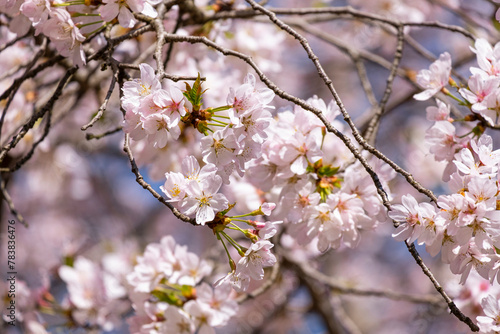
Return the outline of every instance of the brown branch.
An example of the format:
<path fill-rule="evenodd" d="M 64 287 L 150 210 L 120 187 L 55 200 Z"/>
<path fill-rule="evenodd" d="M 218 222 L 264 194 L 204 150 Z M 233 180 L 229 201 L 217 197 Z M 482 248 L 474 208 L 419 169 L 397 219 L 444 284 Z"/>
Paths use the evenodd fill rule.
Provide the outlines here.
<path fill-rule="evenodd" d="M 194 218 L 190 218 L 179 211 L 170 203 L 153 189 L 151 185 L 145 181 L 138 168 L 129 145 L 129 134 L 127 133 L 125 137 L 123 149 L 127 156 L 131 165 L 131 169 L 136 177 L 136 182 L 140 184 L 143 188 L 147 190 L 160 202 L 168 207 L 177 218 L 194 226 L 202 226 L 197 224 Z"/>
<path fill-rule="evenodd" d="M 442 287 L 436 279 L 430 270 L 425 264 L 418 253 L 413 243 L 409 244 L 406 240 L 405 243 L 410 253 L 421 268 L 424 273 L 429 279 L 431 281 L 435 288 L 441 295 L 446 302 L 452 314 L 456 316 L 459 320 L 467 324 L 472 331 L 477 332 L 479 331 L 479 327 L 468 317 L 463 314 L 454 303 L 452 299 L 448 296 Z"/>
<path fill-rule="evenodd" d="M 12 138 L 10 142 L 1 149 L 0 154 L 0 162 L 2 162 L 9 151 L 16 146 L 19 142 L 26 134 L 30 129 L 32 129 L 36 122 L 52 109 L 54 104 L 60 96 L 64 87 L 76 71 L 78 66 L 74 66 L 66 71 L 65 75 L 63 76 L 51 97 L 43 107 L 37 112 L 32 116 L 28 122 L 24 124 L 20 131 Z"/>
<path fill-rule="evenodd" d="M 438 198 L 428 189 L 427 189 L 414 179 L 412 175 L 403 169 L 372 146 L 368 144 L 360 134 L 349 115 L 334 87 L 332 81 L 325 72 L 317 57 L 311 49 L 307 40 L 289 26 L 282 21 L 278 19 L 274 13 L 258 5 L 252 0 L 245 0 L 254 8 L 264 13 L 280 28 L 298 40 L 317 69 L 319 75 L 329 89 L 345 120 L 348 124 L 356 141 L 366 150 L 388 164 L 392 168 L 398 173 L 404 176 L 408 183 L 414 187 L 418 191 L 429 197 L 432 201 L 436 202 Z M 384 204 L 389 211 L 390 207 L 387 195 L 377 175 L 362 156 L 358 157 L 345 141 L 343 140 L 346 145 L 360 162 L 371 177 Z M 321 113 L 314 112 L 319 119 L 324 123 L 328 130 L 330 130 L 328 124 L 331 126 Z M 380 22 L 385 22 L 385 19 Z M 389 23 L 393 25 L 396 23 Z"/>
<path fill-rule="evenodd" d="M 420 296 L 409 294 L 396 292 L 388 290 L 377 290 L 347 287 L 340 284 L 330 277 L 318 271 L 312 267 L 305 261 L 300 262 L 292 259 L 291 257 L 285 254 L 286 261 L 288 261 L 296 267 L 300 274 L 305 275 L 317 281 L 330 287 L 332 292 L 341 294 L 361 296 L 366 296 L 384 298 L 399 301 L 421 304 L 429 304 L 437 306 L 444 306 L 443 301 L 436 296 Z"/>

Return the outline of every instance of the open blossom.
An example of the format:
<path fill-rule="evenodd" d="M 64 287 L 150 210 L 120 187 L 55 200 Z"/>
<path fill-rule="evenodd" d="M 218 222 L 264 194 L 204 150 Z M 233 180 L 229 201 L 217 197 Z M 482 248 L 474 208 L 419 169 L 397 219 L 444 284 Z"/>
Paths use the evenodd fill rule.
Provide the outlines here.
<path fill-rule="evenodd" d="M 236 271 L 234 269 L 233 271 L 222 277 L 214 283 L 215 288 L 225 284 L 230 285 L 235 291 L 239 292 L 243 292 L 247 290 L 249 286 L 250 282 L 250 277 L 248 276 L 240 276 L 236 275 Z"/>
<path fill-rule="evenodd" d="M 457 150 L 462 147 L 461 143 L 464 141 L 459 138 L 456 134 L 456 128 L 450 122 L 446 121 L 437 121 L 427 132 L 425 136 L 426 141 L 430 144 L 430 151 L 435 157 L 436 161 L 451 161 L 453 158 Z"/>
<path fill-rule="evenodd" d="M 256 280 L 261 280 L 264 276 L 264 272 L 263 268 L 266 267 L 273 266 L 276 262 L 276 257 L 272 254 L 270 250 L 274 245 L 270 241 L 266 240 L 260 240 L 251 245 L 248 249 L 245 254 L 238 262 L 236 272 L 236 276 L 244 277 L 246 276 Z"/>
<path fill-rule="evenodd" d="M 429 99 L 437 93 L 448 84 L 448 82 L 451 70 L 451 57 L 449 53 L 445 52 L 446 53 L 441 54 L 438 60 L 437 60 L 431 64 L 429 69 L 421 70 L 418 74 L 416 79 L 419 86 L 425 89 L 424 91 L 415 95 L 414 94 L 414 98 L 421 101 Z"/>
<path fill-rule="evenodd" d="M 238 308 L 238 304 L 230 296 L 232 291 L 230 284 L 224 284 L 213 288 L 203 282 L 196 290 L 197 298 L 197 302 L 208 306 L 211 310 L 212 317 L 210 325 L 214 327 L 224 326 L 232 316 L 236 315 Z"/>
<path fill-rule="evenodd" d="M 188 183 L 186 189 L 187 196 L 179 203 L 180 210 L 187 215 L 195 215 L 197 224 L 203 225 L 207 222 L 212 221 L 215 217 L 215 213 L 223 210 L 228 207 L 228 201 L 224 195 L 216 192 L 221 188 L 222 180 L 220 176 L 216 175 L 212 178 L 208 179 L 204 183 L 192 182 Z"/>
<path fill-rule="evenodd" d="M 273 99 L 275 94 L 272 90 L 268 88 L 256 89 L 256 79 L 250 72 L 244 79 L 244 84 L 235 89 L 231 87 L 227 100 L 228 105 L 232 105 L 234 107 L 230 111 L 236 111 L 236 116 L 234 113 L 230 113 L 230 117 L 234 118 L 248 114 L 257 109 L 272 108 L 272 107 L 268 105 Z"/>
<path fill-rule="evenodd" d="M 139 65 L 141 78 L 130 81 L 125 82 L 122 89 L 123 91 L 122 103 L 128 101 L 132 104 L 138 107 L 142 99 L 146 96 L 160 89 L 161 89 L 161 84 L 156 75 L 154 69 L 149 65 L 145 63 Z"/>
<path fill-rule="evenodd" d="M 493 76 L 498 76 L 500 73 L 500 45 L 498 42 L 493 48 L 491 45 L 486 39 L 482 38 L 478 38 L 475 43 L 475 48 L 471 48 L 476 54 L 478 64 L 481 70 Z M 479 69 L 475 68 L 471 68 L 471 72 L 475 73 Z"/>
<path fill-rule="evenodd" d="M 305 174 L 309 162 L 314 163 L 322 158 L 322 152 L 320 149 L 322 137 L 321 132 L 319 129 L 311 132 L 306 136 L 299 132 L 295 133 L 295 135 L 289 138 L 287 145 L 283 146 L 279 153 L 283 163 L 287 164 L 291 163 L 290 168 L 291 172 L 300 175 Z"/>
<path fill-rule="evenodd" d="M 222 130 L 218 130 L 212 134 L 201 139 L 201 144 L 203 160 L 208 163 L 212 163 L 218 166 L 223 166 L 230 163 L 234 159 L 235 159 L 239 149 L 238 143 L 232 128 L 227 127 Z"/>
<path fill-rule="evenodd" d="M 126 28 L 132 28 L 135 24 L 137 22 L 132 13 L 140 13 L 155 18 L 157 13 L 149 2 L 153 4 L 157 4 L 160 2 L 156 0 L 144 1 L 146 0 L 103 0 L 104 5 L 99 7 L 99 12 L 104 21 L 108 22 L 112 20 L 116 17 L 118 17 L 118 21 L 120 25 Z"/>
<path fill-rule="evenodd" d="M 390 218 L 401 223 L 393 234 L 394 238 L 399 241 L 407 240 L 411 242 L 415 241 L 419 236 L 422 230 L 422 224 L 420 221 L 419 212 L 420 212 L 418 203 L 412 195 L 404 195 L 402 198 L 402 204 L 397 204 L 392 206 L 392 210 L 388 213 Z"/>
<path fill-rule="evenodd" d="M 20 10 L 22 14 L 29 18 L 35 28 L 35 35 L 37 35 L 43 31 L 44 22 L 46 22 L 49 16 L 50 10 L 50 2 L 47 0 L 27 0 L 21 5 Z"/>
<path fill-rule="evenodd" d="M 87 324 L 99 325 L 108 330 L 112 329 L 115 323 L 119 321 L 112 311 L 114 309 L 127 309 L 129 305 L 124 305 L 118 300 L 126 295 L 126 290 L 120 283 L 117 278 L 101 269 L 98 265 L 83 257 L 77 257 L 74 262 L 73 267 L 63 266 L 59 267 L 59 275 L 63 281 L 67 284 L 69 295 L 69 299 L 76 309 L 72 314 L 74 319 L 82 325 Z"/>
<path fill-rule="evenodd" d="M 488 296 L 482 299 L 481 303 L 485 316 L 480 316 L 476 317 L 478 325 L 480 328 L 481 333 L 494 334 L 500 332 L 500 301 L 492 295 L 488 295 Z"/>
<path fill-rule="evenodd" d="M 177 202 L 181 200 L 185 197 L 186 193 L 186 185 L 187 183 L 185 177 L 180 173 L 174 172 L 170 172 L 165 174 L 166 178 L 165 184 L 159 188 L 169 197 L 169 202 Z"/>
<path fill-rule="evenodd" d="M 474 74 L 469 78 L 468 83 L 468 88 L 470 89 L 462 88 L 458 91 L 468 102 L 472 104 L 472 110 L 476 112 L 480 112 L 484 111 L 487 107 L 487 101 L 489 101 L 485 98 L 497 89 L 500 82 L 500 77 L 492 77 L 481 71 Z"/>
<path fill-rule="evenodd" d="M 172 236 L 166 236 L 161 239 L 160 243 L 152 243 L 147 246 L 143 255 L 138 257 L 134 271 L 127 276 L 127 280 L 136 292 L 148 293 L 156 289 L 162 280 L 166 280 L 171 283 L 182 284 L 193 286 L 201 281 L 202 278 L 211 273 L 211 268 L 206 261 L 202 260 L 195 254 L 188 251 L 186 246 L 178 245 L 175 241 Z"/>
<path fill-rule="evenodd" d="M 427 107 L 426 111 L 427 119 L 431 121 L 451 121 L 450 114 L 450 106 L 447 104 L 438 99 L 436 99 L 437 107 L 433 106 L 431 106 Z"/>
<path fill-rule="evenodd" d="M 62 8 L 56 8 L 51 11 L 51 16 L 43 25 L 43 33 L 49 37 L 54 44 L 58 52 L 65 57 L 71 57 L 75 64 L 81 66 L 85 65 L 86 61 L 85 54 L 81 44 L 85 39 L 85 38 L 73 21 L 68 11 Z"/>

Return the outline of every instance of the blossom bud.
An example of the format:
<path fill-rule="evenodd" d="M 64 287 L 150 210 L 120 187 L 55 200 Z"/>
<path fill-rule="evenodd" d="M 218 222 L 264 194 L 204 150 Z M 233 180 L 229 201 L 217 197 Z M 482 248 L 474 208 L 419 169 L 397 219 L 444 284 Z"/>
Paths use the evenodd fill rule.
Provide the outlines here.
<path fill-rule="evenodd" d="M 270 203 L 266 202 L 262 204 L 259 209 L 260 215 L 264 215 L 268 216 L 272 214 L 270 213 L 275 209 L 276 205 L 275 203 Z"/>

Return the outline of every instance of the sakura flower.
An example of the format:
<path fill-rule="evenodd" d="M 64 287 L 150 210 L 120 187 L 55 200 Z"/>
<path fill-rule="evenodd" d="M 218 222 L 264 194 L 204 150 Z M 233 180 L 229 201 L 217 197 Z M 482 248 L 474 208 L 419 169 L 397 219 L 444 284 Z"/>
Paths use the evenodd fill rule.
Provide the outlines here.
<path fill-rule="evenodd" d="M 145 131 L 148 136 L 148 140 L 153 143 L 154 147 L 162 148 L 166 146 L 169 138 L 177 140 L 180 134 L 180 128 L 178 127 L 178 123 L 179 119 L 173 119 L 164 114 L 159 113 L 155 113 L 146 117 L 143 122 L 143 127 Z"/>
<path fill-rule="evenodd" d="M 73 21 L 69 12 L 61 8 L 56 8 L 51 11 L 51 17 L 43 24 L 43 33 L 49 37 L 53 42 L 60 54 L 66 57 L 70 57 L 71 56 L 74 63 L 80 66 L 85 65 L 86 61 L 85 56 L 81 44 L 85 39 L 85 38 Z"/>
<path fill-rule="evenodd" d="M 270 112 L 264 109 L 258 109 L 251 113 L 240 115 L 239 118 L 233 120 L 236 125 L 235 128 L 235 134 L 238 138 L 238 136 L 243 135 L 248 138 L 257 143 L 262 143 L 268 136 L 266 130 L 272 122 L 272 118 Z"/>
<path fill-rule="evenodd" d="M 148 293 L 154 290 L 161 280 L 165 278 L 169 278 L 172 274 L 174 270 L 173 262 L 176 263 L 175 252 L 176 245 L 175 240 L 170 236 L 162 238 L 162 239 L 160 244 L 156 243 L 149 244 L 146 248 L 144 254 L 137 259 L 137 265 L 134 267 L 134 271 L 127 276 L 128 283 L 133 287 L 135 292 L 143 292 Z"/>
<path fill-rule="evenodd" d="M 227 103 L 233 106 L 233 110 L 238 114 L 245 115 L 256 109 L 269 108 L 268 104 L 273 100 L 275 93 L 269 88 L 256 89 L 256 79 L 250 72 L 244 79 L 244 84 L 237 88 L 236 90 L 231 87 L 230 92 L 227 98 Z M 235 114 L 230 114 L 230 117 L 235 118 Z"/>
<path fill-rule="evenodd" d="M 196 329 L 196 333 L 210 334 L 214 334 L 216 333 L 213 327 L 218 325 L 217 319 L 214 315 L 214 313 L 210 307 L 210 306 L 204 303 L 201 303 L 197 300 L 189 300 L 183 307 L 184 309 L 190 316 L 194 321 Z"/>
<path fill-rule="evenodd" d="M 465 175 L 476 176 L 483 174 L 488 174 L 494 172 L 493 167 L 481 165 L 480 161 L 476 161 L 472 153 L 469 149 L 465 148 L 455 155 L 455 160 L 453 161 L 459 171 Z"/>
<path fill-rule="evenodd" d="M 492 171 L 496 171 L 500 162 L 500 150 L 493 150 L 493 141 L 491 137 L 486 134 L 482 136 L 477 140 L 471 140 L 470 145 L 473 150 L 477 155 L 482 165 L 490 167 Z"/>
<path fill-rule="evenodd" d="M 342 221 L 333 217 L 332 208 L 328 203 L 321 203 L 320 204 L 310 209 L 312 212 L 309 220 L 307 223 L 307 228 L 306 233 L 299 235 L 297 241 L 302 244 L 310 242 L 311 239 L 317 235 L 319 236 L 317 248 L 320 252 L 324 252 L 330 248 L 338 248 L 340 245 L 342 234 Z"/>
<path fill-rule="evenodd" d="M 222 180 L 220 176 L 216 175 L 211 179 L 207 179 L 207 181 L 201 184 L 197 182 L 190 182 L 186 189 L 187 195 L 179 204 L 180 210 L 187 215 L 191 215 L 195 214 L 197 224 L 203 225 L 207 222 L 212 221 L 215 217 L 215 213 L 223 210 L 228 207 L 228 201 L 224 195 L 216 192 L 221 188 Z"/>
<path fill-rule="evenodd" d="M 446 222 L 443 216 L 437 214 L 436 207 L 428 203 L 421 203 L 419 208 L 420 214 L 423 230 L 418 239 L 418 244 L 426 244 L 426 249 L 431 256 L 436 256 L 439 252 L 441 250 L 442 242 L 444 235 L 445 226 Z"/>
<path fill-rule="evenodd" d="M 260 238 L 265 240 L 270 238 L 274 236 L 277 232 L 278 227 L 276 225 L 282 224 L 284 222 L 280 221 L 275 221 L 271 222 L 267 221 L 269 222 L 255 222 L 256 233 Z"/>
<path fill-rule="evenodd" d="M 145 138 L 148 134 L 144 131 L 143 124 L 143 119 L 140 114 L 137 107 L 129 101 L 124 101 L 122 104 L 123 109 L 125 110 L 125 114 L 123 124 L 123 130 L 130 135 L 132 139 L 137 141 Z"/>
<path fill-rule="evenodd" d="M 243 257 L 238 261 L 236 272 L 236 276 L 243 277 L 247 276 L 253 279 L 257 280 L 261 280 L 264 276 L 264 272 L 263 267 L 267 267 L 272 266 L 276 263 L 276 257 L 269 251 L 274 245 L 270 241 L 266 240 L 260 240 L 250 246 Z"/>
<path fill-rule="evenodd" d="M 478 38 L 475 43 L 475 48 L 471 48 L 476 54 L 478 64 L 481 70 L 492 76 L 498 76 L 500 73 L 500 44 L 497 43 L 493 48 L 487 40 L 483 38 Z M 471 68 L 471 72 L 475 73 L 478 71 L 473 71 L 473 68 Z"/>
<path fill-rule="evenodd" d="M 200 170 L 200 166 L 197 160 L 194 156 L 188 156 L 183 159 L 181 166 L 182 171 L 186 179 L 189 181 L 193 180 L 199 182 L 203 182 L 208 179 L 213 177 L 217 171 L 216 165 L 210 163 L 205 165 Z"/>
<path fill-rule="evenodd" d="M 162 112 L 172 118 L 180 118 L 180 116 L 184 116 L 186 113 L 184 106 L 185 101 L 182 92 L 176 87 L 171 87 L 169 91 L 161 89 L 154 92 L 153 96 L 153 100 L 156 105 L 162 109 Z"/>
<path fill-rule="evenodd" d="M 176 256 L 179 260 L 181 269 L 176 272 L 174 272 L 172 276 L 169 280 L 170 281 L 177 284 L 194 286 L 200 282 L 203 278 L 211 273 L 212 267 L 204 260 L 199 258 L 196 254 L 187 251 L 187 247 L 186 250 L 181 256 L 176 252 Z"/>
<path fill-rule="evenodd" d="M 300 189 L 296 192 L 290 192 L 285 195 L 282 199 L 283 203 L 287 203 L 288 208 L 284 216 L 289 222 L 293 223 L 297 223 L 301 221 L 307 221 L 312 210 L 309 209 L 319 204 L 320 199 L 320 194 L 315 191 L 315 187 L 312 183 L 308 182 L 304 187 Z M 285 208 L 285 205 L 281 206 Z"/>
<path fill-rule="evenodd" d="M 450 106 L 438 99 L 436 99 L 437 107 L 433 106 L 430 106 L 426 108 L 427 119 L 431 121 L 448 121 L 452 120 L 450 117 Z"/>
<path fill-rule="evenodd" d="M 313 163 L 321 159 L 322 153 L 320 149 L 322 136 L 320 131 L 312 131 L 306 136 L 299 132 L 295 133 L 295 135 L 289 139 L 288 144 L 280 150 L 280 157 L 285 164 L 291 163 L 290 167 L 290 171 L 298 175 L 302 175 L 305 174 L 309 162 Z"/>
<path fill-rule="evenodd" d="M 435 155 L 435 159 L 438 161 L 451 161 L 455 154 L 456 150 L 460 148 L 460 140 L 456 134 L 456 130 L 454 126 L 449 122 L 445 121 L 438 121 L 428 130 L 425 136 L 427 142 L 430 143 L 430 152 Z"/>
<path fill-rule="evenodd" d="M 490 125 L 497 125 L 499 121 L 500 111 L 500 89 L 496 87 L 496 89 L 492 91 L 489 95 L 487 95 L 485 99 L 486 107 L 484 110 L 478 111 Z"/>
<path fill-rule="evenodd" d="M 239 292 L 243 292 L 247 290 L 249 286 L 250 282 L 250 278 L 251 277 L 242 275 L 243 276 L 238 276 L 236 275 L 236 271 L 233 270 L 233 271 L 222 277 L 214 283 L 214 287 L 218 287 L 226 284 L 231 286 L 235 291 Z"/>
<path fill-rule="evenodd" d="M 170 198 L 168 202 L 177 202 L 181 200 L 185 197 L 186 193 L 186 181 L 184 177 L 181 173 L 170 172 L 165 174 L 166 180 L 164 185 L 159 188 Z"/>
<path fill-rule="evenodd" d="M 449 78 L 451 70 L 451 56 L 446 52 L 441 54 L 438 60 L 437 60 L 431 64 L 429 70 L 421 70 L 418 74 L 416 79 L 419 86 L 425 89 L 424 91 L 413 96 L 417 100 L 423 101 L 432 97 L 447 85 Z"/>
<path fill-rule="evenodd" d="M 500 82 L 500 78 L 496 77 L 489 77 L 486 73 L 482 72 L 478 72 L 470 77 L 468 81 L 468 85 L 469 89 L 461 88 L 459 92 L 468 102 L 472 104 L 472 110 L 476 112 L 480 112 L 484 111 L 487 107 L 487 100 L 484 99 L 495 90 L 498 86 Z"/>
<path fill-rule="evenodd" d="M 215 327 L 226 325 L 229 319 L 237 313 L 238 305 L 234 300 L 230 298 L 231 286 L 227 284 L 220 285 L 213 289 L 207 283 L 203 283 L 196 289 L 197 301 L 208 306 L 212 309 L 212 316 L 211 325 Z"/>
<path fill-rule="evenodd" d="M 130 101 L 133 105 L 139 106 L 142 99 L 146 96 L 162 88 L 160 82 L 156 77 L 154 69 L 149 65 L 144 63 L 139 65 L 140 69 L 141 79 L 134 79 L 134 80 L 125 82 L 122 89 L 123 91 L 122 103 L 125 101 Z"/>
<path fill-rule="evenodd" d="M 118 16 L 118 21 L 120 25 L 126 28 L 131 28 L 135 25 L 136 21 L 132 13 L 140 13 L 154 18 L 157 14 L 153 7 L 147 1 L 143 0 L 103 0 L 104 5 L 99 7 L 99 12 L 101 16 L 104 21 L 108 22 L 112 20 Z M 158 2 L 159 1 L 150 1 L 157 5 Z"/>
<path fill-rule="evenodd" d="M 72 314 L 74 319 L 81 324 L 97 324 L 108 330 L 113 329 L 114 323 L 118 323 L 118 319 L 111 310 L 115 309 L 119 312 L 124 311 L 123 308 L 127 309 L 129 305 L 124 305 L 118 300 L 126 295 L 126 290 L 118 281 L 115 277 L 103 271 L 100 267 L 84 257 L 78 257 L 74 262 L 73 267 L 63 266 L 59 268 L 59 275 L 63 281 L 67 284 L 70 302 L 76 307 Z"/>
<path fill-rule="evenodd" d="M 195 325 L 186 312 L 182 310 L 175 306 L 169 305 L 163 313 L 164 320 L 159 327 L 159 333 L 166 334 L 192 334 L 195 330 Z"/>
<path fill-rule="evenodd" d="M 478 325 L 480 328 L 481 333 L 490 333 L 492 334 L 500 332 L 500 301 L 492 295 L 488 295 L 488 296 L 482 299 L 481 303 L 485 316 L 480 316 L 476 317 Z"/>
<path fill-rule="evenodd" d="M 342 225 L 342 237 L 344 244 L 351 248 L 357 246 L 360 239 L 358 229 L 367 228 L 373 228 L 373 225 L 367 224 L 372 221 L 364 212 L 362 200 L 354 194 L 347 194 L 343 192 L 338 192 L 329 195 L 326 202 L 333 210 L 332 214 L 333 216 L 333 220 L 338 222 L 337 225 Z"/>
<path fill-rule="evenodd" d="M 201 139 L 201 144 L 203 160 L 208 163 L 212 163 L 219 167 L 229 163 L 236 157 L 239 147 L 232 129 L 227 127 L 222 130 L 218 130 L 212 134 Z"/>
<path fill-rule="evenodd" d="M 402 204 L 397 204 L 392 206 L 392 209 L 389 213 L 389 217 L 394 220 L 401 222 L 392 236 L 399 241 L 408 240 L 410 243 L 416 240 L 419 236 L 422 230 L 422 223 L 420 222 L 419 211 L 419 207 L 418 203 L 412 195 L 404 195 L 402 198 Z"/>
<path fill-rule="evenodd" d="M 450 262 L 450 269 L 453 274 L 461 274 L 460 284 L 464 284 L 468 277 L 472 268 L 475 268 L 479 275 L 488 280 L 489 273 L 493 266 L 493 264 L 490 257 L 482 252 L 473 241 L 472 241 L 467 244 L 455 249 L 454 252 L 457 256 Z"/>
<path fill-rule="evenodd" d="M 21 13 L 30 19 L 30 20 L 36 28 L 35 35 L 38 35 L 43 29 L 43 23 L 48 19 L 50 11 L 50 2 L 47 0 L 27 0 L 21 5 L 20 9 Z"/>

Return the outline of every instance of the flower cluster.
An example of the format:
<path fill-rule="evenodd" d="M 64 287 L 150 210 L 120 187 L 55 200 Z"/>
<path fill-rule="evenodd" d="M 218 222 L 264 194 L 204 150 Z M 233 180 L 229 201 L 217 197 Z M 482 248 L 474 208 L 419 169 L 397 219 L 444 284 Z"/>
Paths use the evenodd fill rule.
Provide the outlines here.
<path fill-rule="evenodd" d="M 161 148 L 166 147 L 168 139 L 177 140 L 180 134 L 180 129 L 179 124 L 181 117 L 185 115 L 184 98 L 181 91 L 175 87 L 172 87 L 168 90 L 162 89 L 160 81 L 156 76 L 153 68 L 147 64 L 140 64 L 141 79 L 137 79 L 125 82 L 123 86 L 122 106 L 126 113 L 124 121 L 124 131 L 130 134 L 131 138 L 135 140 L 139 140 L 146 138 L 154 147 Z"/>
<path fill-rule="evenodd" d="M 31 26 L 35 29 L 35 35 L 43 34 L 48 37 L 58 51 L 62 56 L 71 58 L 74 64 L 81 66 L 86 65 L 86 58 L 82 44 L 88 37 L 101 30 L 110 22 L 117 17 L 120 25 L 126 28 L 132 28 L 137 22 L 132 13 L 141 13 L 150 17 L 156 17 L 157 13 L 153 6 L 158 4 L 161 0 L 106 0 L 102 2 L 78 0 L 69 2 L 41 0 L 18 1 L 4 1 L 0 11 L 16 17 L 12 22 L 10 29 L 20 36 L 28 32 Z"/>
<path fill-rule="evenodd" d="M 278 114 L 278 122 L 271 123 L 269 138 L 263 145 L 261 155 L 249 168 L 249 181 L 260 189 L 267 191 L 274 187 L 279 189 L 279 212 L 276 216 L 290 223 L 290 234 L 301 244 L 307 244 L 317 237 L 319 250 L 325 252 L 329 247 L 338 248 L 342 243 L 353 248 L 359 243 L 361 230 L 374 228 L 378 221 L 385 221 L 383 208 L 370 178 L 358 163 L 353 164 L 345 146 L 339 139 L 325 132 L 325 126 L 311 113 L 297 106 L 293 112 L 287 111 Z M 326 105 L 322 99 L 315 97 L 306 102 L 322 111 L 327 119 L 342 130 L 342 124 L 334 119 L 340 112 L 333 101 Z M 390 180 L 395 175 L 389 170 L 379 167 L 380 176 L 383 182 Z"/>
<path fill-rule="evenodd" d="M 106 330 L 112 330 L 116 325 L 120 323 L 120 317 L 127 312 L 130 306 L 129 302 L 122 299 L 127 296 L 127 291 L 114 272 L 100 266 L 84 257 L 76 257 L 72 266 L 65 265 L 60 267 L 58 271 L 60 277 L 66 284 L 69 295 L 67 297 L 72 310 L 71 313 L 73 320 L 81 326 L 98 326 Z"/>
<path fill-rule="evenodd" d="M 215 333 L 213 327 L 222 327 L 237 311 L 237 303 L 230 297 L 231 289 L 229 285 L 223 285 L 213 288 L 201 280 L 212 272 L 212 268 L 206 261 L 201 259 L 195 254 L 188 251 L 186 246 L 180 246 L 170 235 L 161 239 L 160 243 L 152 243 L 147 246 L 143 255 L 137 258 L 137 264 L 127 278 L 132 289 L 131 296 L 136 314 L 128 320 L 132 333 Z"/>
<path fill-rule="evenodd" d="M 483 278 L 493 281 L 496 277 L 499 282 L 500 256 L 497 252 L 500 246 L 500 212 L 497 207 L 498 195 L 498 171 L 500 160 L 500 151 L 493 151 L 492 138 L 484 134 L 479 140 L 470 140 L 470 147 L 464 148 L 455 154 L 453 162 L 457 169 L 451 176 L 448 184 L 453 193 L 439 196 L 437 204 L 419 203 L 410 195 L 403 196 L 401 205 L 394 205 L 393 210 L 389 214 L 392 219 L 403 222 L 397 229 L 393 236 L 398 240 L 407 240 L 411 242 L 418 240 L 418 244 L 425 244 L 429 253 L 434 256 L 440 251 L 444 262 L 450 264 L 450 268 L 453 273 L 462 275 L 461 283 L 465 282 L 472 268 L 476 269 Z"/>
<path fill-rule="evenodd" d="M 227 100 L 228 105 L 232 107 L 229 111 L 229 118 L 230 124 L 225 125 L 223 129 L 214 132 L 201 139 L 201 147 L 203 159 L 206 163 L 213 163 L 217 168 L 217 172 L 222 178 L 225 184 L 229 184 L 229 178 L 234 170 L 242 177 L 246 168 L 251 161 L 259 157 L 261 153 L 261 147 L 268 137 L 267 130 L 272 120 L 270 112 L 266 109 L 273 108 L 268 105 L 274 98 L 274 92 L 267 88 L 257 89 L 255 77 L 249 73 L 244 80 L 244 84 L 235 89 L 231 88 Z"/>
<path fill-rule="evenodd" d="M 427 118 L 436 123 L 427 131 L 426 138 L 431 152 L 438 161 L 447 162 L 443 177 L 452 193 L 438 196 L 437 203 L 419 203 L 410 195 L 402 196 L 402 205 L 394 205 L 389 215 L 392 219 L 402 222 L 393 235 L 398 240 L 416 241 L 420 244 L 425 244 L 429 253 L 434 256 L 441 252 L 442 261 L 449 263 L 452 273 L 461 275 L 460 283 L 464 285 L 473 267 L 483 278 L 492 282 L 496 279 L 500 284 L 500 245 L 499 176 L 500 150 L 494 150 L 492 138 L 484 133 L 486 127 L 496 125 L 498 108 L 495 95 L 500 92 L 496 51 L 500 45 L 493 47 L 483 39 L 478 39 L 473 50 L 476 54 L 479 67 L 471 67 L 471 76 L 468 82 L 468 87 L 459 87 L 450 77 L 449 82 L 464 99 L 461 103 L 469 108 L 471 114 L 461 119 L 456 120 L 450 117 L 450 106 L 437 99 L 437 107 L 427 107 Z M 427 98 L 439 91 L 459 101 L 445 86 L 445 76 L 450 74 L 450 56 L 446 54 L 430 66 L 430 70 L 423 70 L 417 77 L 430 77 L 429 85 L 424 86 Z M 457 125 L 463 123 L 467 126 L 473 122 L 478 123 L 464 135 L 458 134 Z M 419 93 L 414 98 L 419 99 L 423 93 Z"/>
<path fill-rule="evenodd" d="M 199 163 L 194 156 L 188 156 L 182 162 L 182 173 L 176 172 L 170 172 L 166 173 L 166 181 L 161 190 L 171 199 L 168 201 L 176 203 L 180 211 L 189 216 L 195 215 L 197 224 L 203 225 L 207 222 L 211 222 L 215 217 L 215 213 L 228 208 L 228 201 L 223 194 L 217 193 L 222 185 L 222 180 L 220 176 L 216 175 L 217 169 L 215 165 L 210 163 L 200 169 Z"/>

